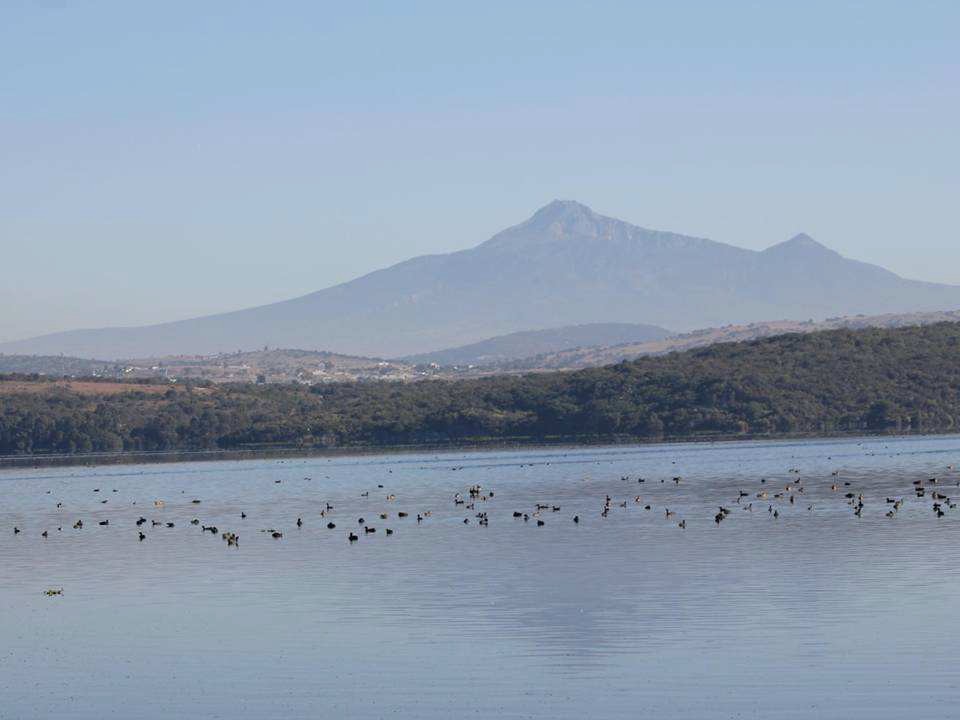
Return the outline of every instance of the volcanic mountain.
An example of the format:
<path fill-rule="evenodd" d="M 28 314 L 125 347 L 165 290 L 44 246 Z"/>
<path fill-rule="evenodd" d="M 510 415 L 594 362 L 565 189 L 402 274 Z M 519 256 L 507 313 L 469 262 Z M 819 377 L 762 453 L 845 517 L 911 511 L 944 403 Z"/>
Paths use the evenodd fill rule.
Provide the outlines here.
<path fill-rule="evenodd" d="M 110 359 L 151 355 L 204 354 L 277 346 L 381 357 L 412 355 L 460 346 L 504 334 L 595 323 L 649 324 L 681 332 L 703 327 L 777 319 L 807 320 L 839 315 L 896 313 L 960 308 L 960 287 L 907 280 L 879 267 L 847 259 L 803 234 L 759 252 L 696 237 L 641 228 L 597 213 L 574 201 L 553 201 L 525 221 L 466 251 L 417 257 L 342 284 L 282 302 L 232 312 L 149 326 L 68 331 L 0 345 L 0 353 L 62 354 Z"/>

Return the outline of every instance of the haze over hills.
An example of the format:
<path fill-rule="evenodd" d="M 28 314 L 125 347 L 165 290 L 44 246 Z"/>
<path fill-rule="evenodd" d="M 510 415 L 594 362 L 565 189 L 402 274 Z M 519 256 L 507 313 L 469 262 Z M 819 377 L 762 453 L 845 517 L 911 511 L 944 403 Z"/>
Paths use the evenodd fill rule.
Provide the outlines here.
<path fill-rule="evenodd" d="M 526 220 L 474 248 L 453 253 L 418 257 L 333 287 L 287 301 L 228 313 L 150 326 L 69 331 L 0 345 L 0 353 L 61 354 L 108 359 L 179 354 L 207 354 L 276 346 L 368 356 L 393 357 L 425 353 L 514 332 L 588 323 L 649 323 L 681 330 L 782 318 L 802 320 L 841 315 L 947 310 L 960 307 L 960 287 L 907 280 L 877 266 L 849 260 L 803 234 L 759 252 L 704 239 L 642 228 L 598 214 L 574 201 L 553 201 Z"/>
<path fill-rule="evenodd" d="M 413 363 L 435 363 L 443 366 L 458 365 L 489 365 L 527 358 L 538 355 L 588 347 L 621 345 L 627 343 L 640 343 L 663 339 L 673 335 L 669 330 L 651 325 L 624 323 L 595 323 L 533 331 L 523 331 L 500 336 L 459 347 L 401 358 L 405 361 Z"/>

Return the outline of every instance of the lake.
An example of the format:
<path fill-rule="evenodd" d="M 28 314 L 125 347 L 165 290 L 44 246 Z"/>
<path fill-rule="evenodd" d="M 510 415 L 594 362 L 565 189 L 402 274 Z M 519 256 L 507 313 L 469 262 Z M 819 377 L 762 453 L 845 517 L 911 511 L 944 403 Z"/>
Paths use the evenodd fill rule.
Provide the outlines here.
<path fill-rule="evenodd" d="M 960 436 L 702 444 L 241 461 L 0 471 L 0 717 L 413 718 L 955 718 L 959 711 L 960 512 L 941 499 L 942 518 L 933 513 L 934 493 L 960 495 Z M 220 538 L 225 531 L 240 535 L 236 548 Z M 916 497 L 913 481 L 924 481 L 925 497 Z"/>

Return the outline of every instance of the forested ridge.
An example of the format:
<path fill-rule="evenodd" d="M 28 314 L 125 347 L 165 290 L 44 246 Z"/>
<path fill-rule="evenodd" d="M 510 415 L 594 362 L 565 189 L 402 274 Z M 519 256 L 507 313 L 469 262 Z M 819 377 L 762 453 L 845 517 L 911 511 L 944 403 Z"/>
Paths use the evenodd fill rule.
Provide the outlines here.
<path fill-rule="evenodd" d="M 919 327 L 832 331 L 720 345 L 593 369 L 457 381 L 379 382 L 313 386 L 240 384 L 146 392 L 142 384 L 118 393 L 75 392 L 44 379 L 7 376 L 0 383 L 0 455 L 65 452 L 231 449 L 262 446 L 322 447 L 460 443 L 489 440 L 577 440 L 681 438 L 812 433 L 955 430 L 960 422 L 960 323 L 944 323 Z"/>

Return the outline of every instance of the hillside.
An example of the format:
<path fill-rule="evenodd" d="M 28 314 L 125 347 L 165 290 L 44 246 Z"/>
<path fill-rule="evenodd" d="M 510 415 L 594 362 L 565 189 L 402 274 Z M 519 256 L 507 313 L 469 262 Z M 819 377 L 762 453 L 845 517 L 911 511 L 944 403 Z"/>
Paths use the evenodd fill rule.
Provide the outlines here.
<path fill-rule="evenodd" d="M 742 342 L 791 333 L 810 333 L 839 329 L 894 328 L 925 325 L 946 322 L 960 322 L 960 311 L 895 314 L 830 318 L 820 322 L 782 320 L 704 329 L 654 340 L 616 345 L 584 347 L 542 354 L 513 361 L 492 363 L 488 371 L 511 372 L 537 370 L 575 369 L 608 365 L 649 355 L 659 355 L 729 342 Z"/>
<path fill-rule="evenodd" d="M 642 343 L 666 338 L 674 334 L 663 328 L 649 325 L 625 323 L 594 323 L 533 331 L 524 331 L 487 339 L 480 342 L 430 353 L 410 356 L 400 359 L 406 362 L 417 364 L 433 363 L 444 366 L 461 365 L 493 365 L 535 356 L 587 347 L 623 345 L 629 343 Z"/>
<path fill-rule="evenodd" d="M 181 354 L 212 354 L 264 347 L 293 347 L 375 357 L 400 357 L 455 347 L 514 332 L 593 323 L 650 323 L 683 332 L 703 327 L 750 323 L 776 318 L 817 320 L 832 316 L 960 309 L 960 287 L 906 280 L 881 268 L 845 258 L 803 234 L 759 252 L 696 237 L 646 229 L 599 214 L 576 202 L 556 201 L 476 247 L 455 253 L 417 257 L 337 286 L 283 302 L 216 315 L 144 327 L 79 330 L 2 344 L 0 353 L 66 355 L 106 359 Z"/>
<path fill-rule="evenodd" d="M 944 323 L 919 327 L 833 331 L 785 335 L 743 343 L 732 343 L 580 371 L 501 376 L 451 382 L 330 384 L 314 386 L 237 384 L 157 393 L 132 384 L 127 394 L 112 388 L 95 399 L 49 380 L 43 393 L 24 388 L 22 377 L 0 381 L 0 454 L 132 450 L 160 450 L 273 446 L 316 447 L 465 442 L 479 440 L 544 440 L 647 439 L 876 431 L 955 431 L 960 419 L 960 323 Z"/>

